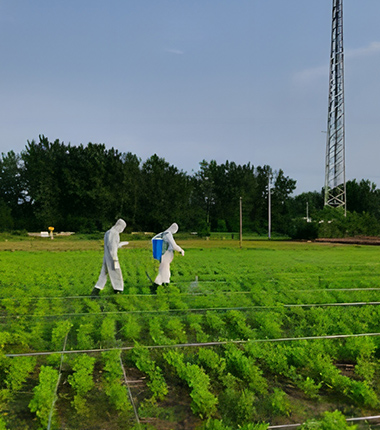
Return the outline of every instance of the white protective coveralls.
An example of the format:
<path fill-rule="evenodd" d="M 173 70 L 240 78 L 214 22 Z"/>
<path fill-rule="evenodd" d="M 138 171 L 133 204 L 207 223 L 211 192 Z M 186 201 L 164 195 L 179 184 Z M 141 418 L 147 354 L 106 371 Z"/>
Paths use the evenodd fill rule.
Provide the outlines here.
<path fill-rule="evenodd" d="M 159 268 L 159 273 L 156 278 L 154 282 L 157 285 L 161 285 L 164 283 L 169 283 L 171 274 L 170 271 L 170 265 L 174 257 L 174 251 L 179 251 L 184 257 L 184 251 L 181 247 L 177 245 L 172 235 L 178 231 L 178 225 L 174 222 L 168 229 L 161 233 L 155 236 L 153 239 L 158 238 L 162 238 L 164 247 L 167 247 L 167 249 L 162 256 L 161 261 Z"/>
<path fill-rule="evenodd" d="M 101 290 L 104 288 L 107 280 L 107 272 L 109 276 L 112 286 L 115 291 L 123 291 L 124 287 L 124 283 L 117 254 L 118 248 L 128 244 L 128 242 L 120 242 L 120 233 L 126 228 L 126 222 L 122 219 L 118 219 L 115 225 L 105 233 L 104 240 L 104 256 L 100 276 L 94 288 Z"/>

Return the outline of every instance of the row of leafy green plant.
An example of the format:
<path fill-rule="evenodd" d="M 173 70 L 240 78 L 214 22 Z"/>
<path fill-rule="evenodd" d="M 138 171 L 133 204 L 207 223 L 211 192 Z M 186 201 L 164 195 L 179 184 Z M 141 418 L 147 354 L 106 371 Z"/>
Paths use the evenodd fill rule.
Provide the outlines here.
<path fill-rule="evenodd" d="M 95 300 L 83 293 L 83 279 L 72 278 L 80 265 L 71 264 L 75 256 L 89 267 L 95 267 L 92 252 L 55 255 L 49 268 L 54 286 L 47 290 L 48 282 L 34 268 L 37 281 L 29 291 L 26 287 L 28 281 L 22 278 L 23 267 L 15 257 L 20 257 L 29 268 L 48 257 L 45 253 L 0 256 L 20 268 L 19 278 L 3 278 L 0 305 L 0 428 L 44 428 L 52 417 L 52 428 L 61 428 L 68 417 L 82 428 L 90 428 L 101 409 L 128 428 L 138 428 L 123 375 L 123 367 L 142 381 L 143 389 L 131 390 L 144 428 L 155 428 L 155 420 L 172 420 L 173 429 L 181 414 L 192 417 L 194 426 L 219 429 L 242 428 L 266 428 L 267 423 L 289 422 L 299 417 L 304 421 L 316 412 L 316 403 L 323 410 L 331 411 L 338 407 L 346 416 L 370 414 L 378 410 L 380 397 L 379 336 L 273 342 L 268 340 L 313 336 L 350 335 L 379 332 L 380 307 L 375 305 L 291 307 L 297 305 L 367 301 L 375 302 L 379 296 L 376 286 L 376 275 L 379 271 L 376 252 L 365 249 L 361 258 L 349 263 L 338 248 L 334 262 L 337 268 L 333 273 L 331 258 L 310 248 L 310 256 L 288 249 L 278 256 L 279 250 L 190 250 L 187 255 L 190 261 L 199 261 L 197 274 L 190 270 L 192 265 L 184 259 L 173 262 L 173 285 L 159 287 L 157 295 L 150 295 L 144 269 L 153 270 L 151 260 L 143 268 L 123 265 L 127 294 L 112 297 L 106 289 Z M 9 354 L 44 352 L 56 352 L 46 356 L 8 357 Z M 146 256 L 142 250 L 130 252 L 133 262 Z M 360 249 L 350 249 L 351 255 L 361 256 Z M 326 274 L 323 266 L 327 259 L 331 265 Z M 197 345 L 207 342 L 220 342 L 212 346 Z M 182 406 L 173 404 L 175 398 Z M 275 263 L 266 266 L 271 258 Z"/>
<path fill-rule="evenodd" d="M 204 419 L 219 416 L 230 425 L 249 423 L 258 419 L 267 420 L 274 416 L 291 416 L 292 404 L 282 386 L 284 381 L 303 392 L 306 398 L 316 402 L 321 396 L 335 395 L 349 404 L 370 409 L 378 407 L 377 381 L 378 377 L 377 360 L 375 356 L 377 345 L 371 338 L 354 338 L 343 342 L 299 342 L 297 346 L 286 344 L 272 345 L 249 342 L 243 346 L 229 344 L 215 348 L 204 348 L 194 351 L 194 348 L 176 349 L 165 349 L 163 355 L 137 345 L 126 361 L 135 366 L 148 377 L 147 386 L 151 394 L 140 404 L 143 409 L 148 405 L 157 405 L 169 395 L 168 383 L 178 383 L 177 377 L 188 386 L 192 412 Z M 66 363 L 71 369 L 67 379 L 73 390 L 71 403 L 78 416 L 84 418 L 90 415 L 91 409 L 88 404 L 87 393 L 94 388 L 93 374 L 95 362 L 102 362 L 104 375 L 102 383 L 113 408 L 127 414 L 132 410 L 125 389 L 122 385 L 119 357 L 120 351 L 103 352 L 101 358 L 82 354 L 76 355 Z M 29 404 L 30 411 L 35 413 L 42 425 L 46 425 L 52 404 L 58 376 L 56 356 L 52 355 L 45 365 L 40 366 L 38 383 L 33 389 L 33 397 Z M 1 393 L 2 400 L 8 402 L 11 408 L 13 398 L 36 366 L 36 357 L 21 357 L 8 359 L 2 357 L 1 368 L 4 375 Z M 356 366 L 354 378 L 342 375 L 334 363 L 347 359 Z M 109 321 L 102 326 L 102 340 L 106 343 L 112 339 Z"/>
<path fill-rule="evenodd" d="M 203 418 L 209 418 L 224 412 L 224 419 L 232 424 L 247 422 L 258 417 L 267 419 L 276 414 L 288 416 L 292 409 L 280 382 L 278 387 L 269 385 L 266 379 L 274 377 L 289 381 L 313 401 L 322 394 L 344 396 L 347 402 L 363 407 L 374 408 L 378 406 L 377 382 L 378 372 L 376 353 L 378 346 L 375 338 L 359 337 L 339 342 L 329 341 L 299 342 L 297 346 L 290 344 L 262 344 L 251 341 L 243 345 L 229 344 L 211 349 L 202 347 L 194 356 L 194 348 L 179 350 L 166 349 L 163 354 L 137 346 L 130 361 L 149 378 L 148 386 L 154 400 L 163 400 L 168 392 L 164 375 L 172 372 L 189 386 L 192 412 Z M 201 314 L 190 313 L 185 317 L 171 316 L 150 318 L 146 328 L 144 319 L 130 314 L 121 318 L 109 316 L 89 322 L 82 320 L 76 330 L 76 336 L 69 337 L 68 349 L 115 348 L 138 341 L 148 344 L 168 345 L 192 341 L 206 342 L 211 340 L 254 339 L 257 335 L 261 339 L 267 335 L 283 335 L 282 324 L 300 317 L 306 327 L 311 325 L 317 332 L 330 334 L 338 322 L 351 331 L 361 328 L 372 329 L 367 320 L 369 316 L 378 319 L 377 307 L 362 314 L 361 309 L 355 309 L 354 315 L 310 311 L 307 316 L 292 312 L 281 315 L 273 313 L 265 320 L 261 314 L 255 316 L 233 310 L 220 315 L 211 311 Z M 30 334 L 24 329 L 24 334 L 4 331 L 1 336 L 4 343 L 10 342 L 14 345 L 18 341 L 19 351 L 32 350 L 46 346 L 61 351 L 62 337 L 69 323 L 65 320 L 56 322 L 37 321 Z M 92 388 L 90 375 L 96 359 L 85 355 L 77 355 L 71 366 L 75 376 L 70 375 L 67 380 L 76 392 L 73 398 L 73 406 L 80 415 L 86 410 L 85 393 Z M 4 358 L 3 364 L 10 377 L 5 379 L 7 387 L 18 388 L 11 362 L 26 359 L 24 378 L 32 370 L 33 357 Z M 51 389 L 55 385 L 57 370 L 42 370 L 50 366 L 42 366 L 40 376 L 42 386 L 48 384 L 50 395 L 46 398 L 47 405 L 52 399 Z M 343 376 L 333 363 L 341 361 L 355 364 L 355 379 Z M 30 410 L 46 421 L 49 408 L 39 400 L 30 403 Z M 109 372 L 121 374 L 116 354 L 108 362 Z M 37 333 L 46 333 L 44 345 L 39 342 L 35 343 L 31 340 Z M 116 388 L 105 378 L 106 392 L 116 394 Z M 57 367 L 59 354 L 55 354 L 49 357 L 48 363 Z M 253 406 L 259 399 L 265 409 L 257 411 Z M 239 412 L 241 398 L 248 402 L 243 408 L 247 413 Z M 254 321 L 258 316 L 260 330 L 255 332 Z M 46 390 L 42 388 L 36 391 L 37 398 L 41 397 Z M 148 335 L 144 338 L 143 333 L 148 327 Z M 324 324 L 330 320 L 330 329 Z M 102 353 L 112 355 L 115 351 Z"/>

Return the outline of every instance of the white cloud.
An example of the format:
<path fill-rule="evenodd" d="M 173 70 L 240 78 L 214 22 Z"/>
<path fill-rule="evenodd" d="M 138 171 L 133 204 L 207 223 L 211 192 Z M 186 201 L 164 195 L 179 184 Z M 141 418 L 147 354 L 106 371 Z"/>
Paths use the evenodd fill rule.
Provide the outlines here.
<path fill-rule="evenodd" d="M 184 51 L 176 49 L 165 49 L 166 52 L 177 55 L 183 55 L 184 53 Z"/>
<path fill-rule="evenodd" d="M 328 78 L 329 68 L 329 64 L 318 66 L 302 70 L 295 73 L 293 77 L 293 81 L 297 84 L 309 84 L 320 78 Z M 375 41 L 370 43 L 366 46 L 360 48 L 352 49 L 345 50 L 344 54 L 346 60 L 350 61 L 360 57 L 376 55 L 378 53 L 380 53 L 380 42 Z"/>
<path fill-rule="evenodd" d="M 305 69 L 295 73 L 293 80 L 296 83 L 306 84 L 316 80 L 322 77 L 325 78 L 327 77 L 329 72 L 329 68 L 327 64 L 326 65 Z"/>
<path fill-rule="evenodd" d="M 368 46 L 354 49 L 350 49 L 345 52 L 345 58 L 350 59 L 354 59 L 358 57 L 367 56 L 373 55 L 380 52 L 380 42 L 374 41 L 375 42 L 371 42 Z"/>

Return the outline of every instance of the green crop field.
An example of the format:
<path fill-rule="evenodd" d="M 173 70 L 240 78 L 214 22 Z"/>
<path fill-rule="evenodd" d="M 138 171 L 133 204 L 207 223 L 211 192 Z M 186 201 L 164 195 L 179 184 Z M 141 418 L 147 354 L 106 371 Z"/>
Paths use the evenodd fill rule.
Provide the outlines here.
<path fill-rule="evenodd" d="M 98 277 L 103 257 L 102 240 L 49 239 L 17 240 L 10 237 L 0 241 L 0 429 L 108 429 L 178 429 L 261 430 L 289 423 L 308 423 L 299 428 L 317 428 L 309 420 L 320 420 L 326 411 L 352 418 L 377 416 L 380 405 L 380 247 L 263 241 L 244 241 L 241 250 L 237 240 L 176 240 L 185 250 L 185 256 L 176 255 L 172 264 L 172 283 L 151 296 L 146 271 L 153 279 L 159 264 L 151 258 L 150 240 L 135 240 L 118 252 L 125 283 L 123 295 L 113 295 L 109 282 L 98 298 L 91 298 L 90 293 Z M 358 429 L 374 429 L 380 420 L 354 422 Z"/>

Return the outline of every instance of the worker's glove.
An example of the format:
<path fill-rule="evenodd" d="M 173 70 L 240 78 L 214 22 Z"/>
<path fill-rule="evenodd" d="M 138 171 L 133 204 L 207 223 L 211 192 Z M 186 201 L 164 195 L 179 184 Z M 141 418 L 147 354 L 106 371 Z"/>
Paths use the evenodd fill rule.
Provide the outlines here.
<path fill-rule="evenodd" d="M 114 269 L 120 269 L 119 261 L 115 260 L 114 263 Z"/>
<path fill-rule="evenodd" d="M 185 251 L 182 249 L 180 252 L 183 257 L 185 255 Z"/>
<path fill-rule="evenodd" d="M 118 246 L 118 248 L 120 248 L 129 244 L 129 242 L 127 241 L 122 241 L 124 242 L 120 242 Z"/>

